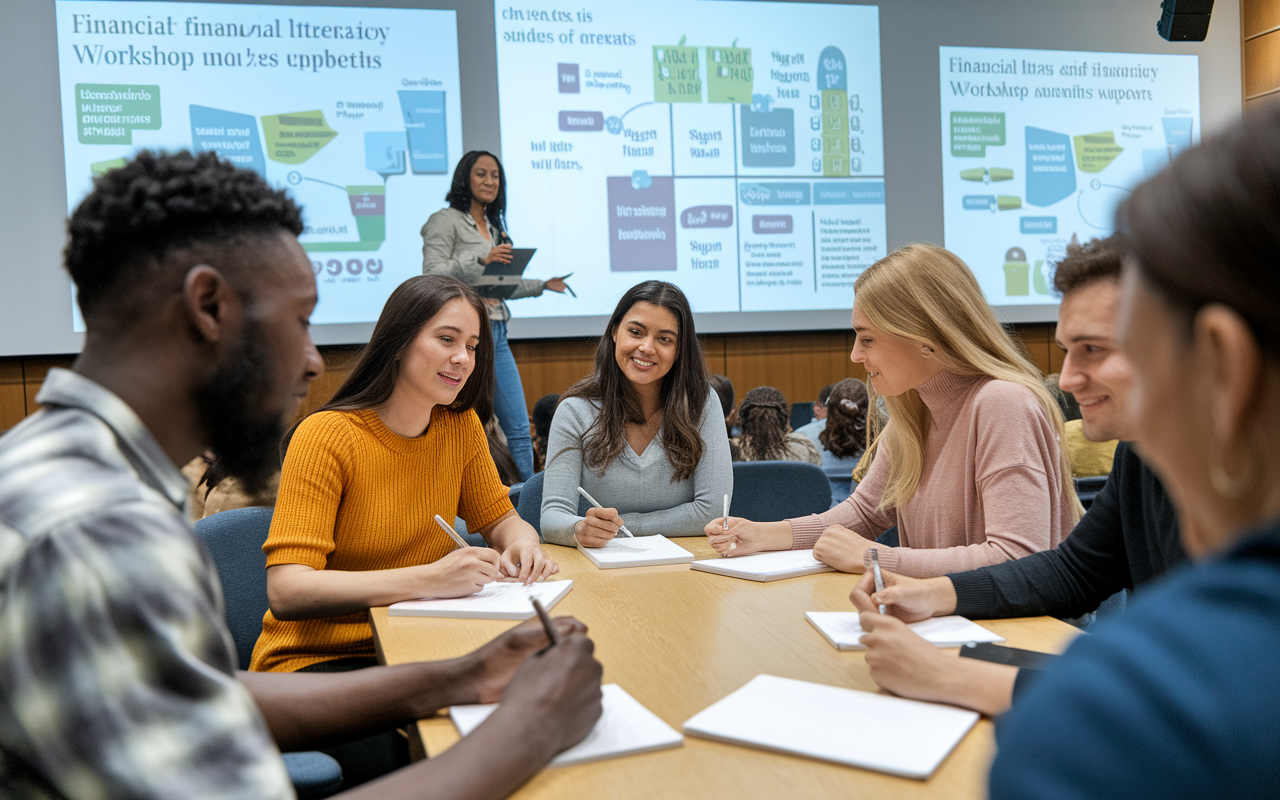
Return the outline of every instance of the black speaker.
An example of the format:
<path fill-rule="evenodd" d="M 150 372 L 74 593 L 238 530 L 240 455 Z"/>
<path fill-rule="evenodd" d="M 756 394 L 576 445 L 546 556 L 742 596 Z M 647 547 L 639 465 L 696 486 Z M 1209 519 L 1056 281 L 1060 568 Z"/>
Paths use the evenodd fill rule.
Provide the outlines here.
<path fill-rule="evenodd" d="M 1162 15 L 1156 26 L 1160 36 L 1168 41 L 1205 41 L 1208 29 L 1214 0 L 1161 0 Z"/>

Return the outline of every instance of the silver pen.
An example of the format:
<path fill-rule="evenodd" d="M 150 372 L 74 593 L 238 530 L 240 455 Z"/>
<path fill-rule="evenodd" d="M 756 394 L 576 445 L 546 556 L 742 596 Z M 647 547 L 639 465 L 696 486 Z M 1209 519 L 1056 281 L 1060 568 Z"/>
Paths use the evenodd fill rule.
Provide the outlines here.
<path fill-rule="evenodd" d="M 871 553 L 872 565 L 876 592 L 878 593 L 884 590 L 884 586 L 880 564 L 878 558 L 878 548 L 872 548 Z M 880 603 L 879 608 L 879 612 L 883 615 L 887 613 L 886 605 Z"/>
<path fill-rule="evenodd" d="M 598 502 L 583 488 L 579 486 L 578 492 L 596 508 L 603 509 L 604 507 Z M 628 537 L 634 538 L 633 534 L 624 525 L 620 527 L 619 531 Z"/>

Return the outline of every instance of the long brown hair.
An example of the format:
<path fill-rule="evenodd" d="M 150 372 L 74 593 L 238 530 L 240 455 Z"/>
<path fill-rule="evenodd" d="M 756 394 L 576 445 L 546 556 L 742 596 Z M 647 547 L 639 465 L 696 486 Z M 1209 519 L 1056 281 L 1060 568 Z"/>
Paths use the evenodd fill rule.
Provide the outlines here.
<path fill-rule="evenodd" d="M 485 304 L 473 289 L 452 276 L 434 275 L 413 276 L 397 287 L 388 298 L 368 343 L 362 350 L 355 366 L 328 402 L 315 411 L 356 411 L 374 407 L 386 401 L 391 395 L 398 377 L 400 356 L 422 329 L 452 300 L 462 298 L 475 310 L 480 321 L 479 331 L 480 339 L 475 356 L 475 367 L 448 410 L 463 412 L 474 409 L 482 421 L 487 421 L 493 412 L 494 376 L 494 347 Z M 282 442 L 282 453 L 286 450 L 297 425 L 295 424 Z"/>
<path fill-rule="evenodd" d="M 614 336 L 634 304 L 645 302 L 670 311 L 677 318 L 677 355 L 674 363 L 662 382 L 661 393 L 663 410 L 662 443 L 674 472 L 672 483 L 690 479 L 706 448 L 698 428 L 711 389 L 701 344 L 696 335 L 691 308 L 683 292 L 672 283 L 650 280 L 636 285 L 626 292 L 616 306 L 597 348 L 593 372 L 570 388 L 561 398 L 580 397 L 598 404 L 600 412 L 582 438 L 583 464 L 599 475 L 620 455 L 626 443 L 625 425 L 642 424 L 646 421 L 639 402 L 616 361 Z"/>
<path fill-rule="evenodd" d="M 788 460 L 787 435 L 790 431 L 789 422 L 789 410 L 784 396 L 780 390 L 769 386 L 760 386 L 747 391 L 739 408 L 739 415 L 742 432 L 739 441 L 739 454 L 742 461 Z"/>
<path fill-rule="evenodd" d="M 819 443 L 837 458 L 858 457 L 863 453 L 867 445 L 869 397 L 866 385 L 862 381 L 852 378 L 845 378 L 833 387 L 827 401 L 827 423 L 819 435 Z"/>

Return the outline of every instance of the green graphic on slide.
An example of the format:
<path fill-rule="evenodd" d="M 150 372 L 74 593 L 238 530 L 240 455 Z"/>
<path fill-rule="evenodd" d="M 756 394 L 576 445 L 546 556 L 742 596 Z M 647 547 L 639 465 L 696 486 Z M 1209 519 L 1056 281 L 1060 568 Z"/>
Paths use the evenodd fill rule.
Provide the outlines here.
<path fill-rule="evenodd" d="M 372 251 L 378 250 L 386 238 L 385 186 L 375 185 L 371 186 L 349 186 L 345 187 L 356 223 L 358 233 L 360 238 L 360 242 L 332 242 L 304 243 L 303 248 L 308 252 L 339 252 Z"/>
<path fill-rule="evenodd" d="M 78 139 L 81 144 L 132 144 L 132 130 L 159 130 L 161 126 L 160 91 L 159 85 L 115 84 L 75 84 L 75 100 Z"/>
<path fill-rule="evenodd" d="M 1099 173 L 1113 161 L 1125 149 L 1115 143 L 1114 132 L 1108 131 L 1072 137 L 1076 154 L 1077 166 L 1081 171 L 1095 173 Z"/>
<path fill-rule="evenodd" d="M 271 160 L 288 165 L 296 165 L 304 163 L 323 148 L 338 133 L 327 125 L 321 110 L 265 116 L 261 118 L 266 140 L 267 155 Z"/>
<path fill-rule="evenodd" d="M 952 111 L 950 115 L 950 152 L 953 157 L 985 157 L 987 146 L 1001 146 L 1006 143 L 1005 112 L 964 112 Z"/>
<path fill-rule="evenodd" d="M 1018 247 L 1012 247 L 1006 253 L 1006 261 L 1004 265 L 1006 296 L 1028 296 L 1030 292 L 1030 265 L 1024 250 Z"/>
<path fill-rule="evenodd" d="M 127 163 L 125 158 L 116 158 L 90 164 L 90 170 L 95 176 L 104 174 L 112 169 L 124 166 Z"/>
<path fill-rule="evenodd" d="M 1022 201 L 1019 196 L 1003 195 L 997 195 L 997 207 L 1000 211 L 1019 209 L 1022 205 Z"/>
<path fill-rule="evenodd" d="M 709 103 L 729 103 L 748 104 L 752 101 L 753 85 L 753 73 L 750 48 L 724 47 L 706 47 L 708 99 Z"/>
<path fill-rule="evenodd" d="M 699 48 L 691 46 L 683 46 L 686 38 L 682 36 L 677 46 L 653 46 L 654 80 L 654 103 L 688 102 L 697 103 L 702 102 L 702 82 L 700 77 Z M 747 102 L 751 99 L 748 93 Z"/>

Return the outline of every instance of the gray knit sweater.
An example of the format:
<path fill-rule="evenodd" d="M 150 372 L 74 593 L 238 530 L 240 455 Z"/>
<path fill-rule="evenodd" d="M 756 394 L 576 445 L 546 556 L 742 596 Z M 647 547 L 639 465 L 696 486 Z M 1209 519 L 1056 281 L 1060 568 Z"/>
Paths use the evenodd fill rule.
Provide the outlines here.
<path fill-rule="evenodd" d="M 580 485 L 604 506 L 616 508 L 629 530 L 637 536 L 649 535 L 684 536 L 702 535 L 705 524 L 722 514 L 723 496 L 732 493 L 732 466 L 725 425 L 717 396 L 710 392 L 698 426 L 706 447 L 691 479 L 672 483 L 674 472 L 662 443 L 662 428 L 640 456 L 628 444 L 600 476 L 582 464 L 581 439 L 598 415 L 598 405 L 582 398 L 568 398 L 559 404 L 550 430 L 541 517 L 542 536 L 548 543 L 575 546 L 574 524 L 583 517 L 578 515 Z"/>

